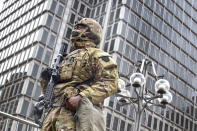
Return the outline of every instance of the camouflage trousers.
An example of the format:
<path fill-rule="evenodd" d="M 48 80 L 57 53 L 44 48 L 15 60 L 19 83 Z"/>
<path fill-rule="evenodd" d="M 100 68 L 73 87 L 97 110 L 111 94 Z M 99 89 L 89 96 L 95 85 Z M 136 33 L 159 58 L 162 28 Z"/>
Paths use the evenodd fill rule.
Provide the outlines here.
<path fill-rule="evenodd" d="M 63 107 L 58 107 L 54 108 L 49 112 L 44 121 L 43 124 L 41 131 L 105 131 L 106 126 L 105 125 L 105 117 L 102 111 L 99 107 L 93 106 L 93 104 L 86 98 L 82 98 L 78 106 L 77 112 L 74 114 L 69 110 Z"/>

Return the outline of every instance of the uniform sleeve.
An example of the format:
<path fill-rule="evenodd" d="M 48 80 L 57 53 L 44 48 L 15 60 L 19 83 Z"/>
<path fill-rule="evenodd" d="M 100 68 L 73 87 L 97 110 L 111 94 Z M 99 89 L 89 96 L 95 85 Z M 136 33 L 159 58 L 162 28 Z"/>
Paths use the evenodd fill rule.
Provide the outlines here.
<path fill-rule="evenodd" d="M 93 83 L 89 86 L 85 85 L 85 90 L 79 93 L 81 96 L 89 98 L 90 100 L 93 104 L 97 104 L 104 101 L 104 99 L 116 93 L 118 89 L 118 75 L 117 66 L 116 64 L 109 54 L 102 51 L 101 51 L 94 53 L 94 54 L 91 59 L 92 65 L 92 71 L 94 79 Z"/>

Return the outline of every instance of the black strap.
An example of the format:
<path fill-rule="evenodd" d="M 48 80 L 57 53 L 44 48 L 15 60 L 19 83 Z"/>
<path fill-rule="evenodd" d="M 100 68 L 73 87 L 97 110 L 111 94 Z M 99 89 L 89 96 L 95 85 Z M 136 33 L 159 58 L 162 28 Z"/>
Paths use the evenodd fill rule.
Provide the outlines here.
<path fill-rule="evenodd" d="M 88 84 L 92 82 L 93 80 L 94 82 L 94 78 L 91 78 L 87 80 L 80 83 L 74 84 L 76 85 L 72 86 L 76 88 L 78 86 Z"/>

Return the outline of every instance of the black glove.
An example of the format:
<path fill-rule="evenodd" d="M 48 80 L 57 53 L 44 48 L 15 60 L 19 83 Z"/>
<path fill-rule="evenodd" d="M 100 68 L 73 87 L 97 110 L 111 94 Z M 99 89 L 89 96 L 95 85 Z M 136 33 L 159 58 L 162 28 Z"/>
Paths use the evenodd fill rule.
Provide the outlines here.
<path fill-rule="evenodd" d="M 48 68 L 44 69 L 41 73 L 41 78 L 42 78 L 47 81 L 49 81 L 52 74 L 52 70 L 54 69 Z"/>
<path fill-rule="evenodd" d="M 34 105 L 33 111 L 35 123 L 40 125 L 41 124 L 40 121 L 41 118 L 43 113 L 45 112 L 43 112 L 44 110 L 44 102 L 42 101 L 38 102 Z"/>
<path fill-rule="evenodd" d="M 38 120 L 40 120 L 43 113 L 44 107 L 44 100 L 43 102 L 44 98 L 44 95 L 40 95 L 38 99 L 39 102 L 35 103 L 33 110 L 34 118 L 34 119 L 37 125 L 38 123 L 40 126 L 40 121 Z"/>

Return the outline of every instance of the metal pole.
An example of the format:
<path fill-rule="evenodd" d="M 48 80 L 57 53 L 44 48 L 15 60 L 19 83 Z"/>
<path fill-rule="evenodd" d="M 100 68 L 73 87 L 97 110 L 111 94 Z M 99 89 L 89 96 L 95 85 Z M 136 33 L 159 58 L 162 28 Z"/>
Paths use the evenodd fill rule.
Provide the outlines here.
<path fill-rule="evenodd" d="M 19 122 L 17 120 L 16 122 L 16 126 L 15 131 L 19 130 L 18 129 L 18 126 Z"/>
<path fill-rule="evenodd" d="M 141 87 L 140 86 L 139 95 L 136 97 L 138 97 L 137 100 L 138 98 L 137 108 L 134 109 L 136 109 L 135 112 L 135 126 L 134 130 L 135 129 L 134 131 L 140 131 L 141 123 L 142 116 L 142 112 L 144 111 L 143 105 L 143 101 L 144 93 L 145 85 Z M 147 64 L 145 59 L 143 59 L 142 64 L 140 68 L 140 72 L 144 74 L 145 74 L 145 78 L 146 78 L 147 72 Z"/>
<path fill-rule="evenodd" d="M 9 125 L 8 126 L 9 123 L 8 122 L 9 120 L 7 118 L 6 122 L 5 131 L 7 131 L 7 129 Z"/>
<path fill-rule="evenodd" d="M 27 120 L 25 120 L 21 118 L 17 117 L 7 113 L 0 111 L 0 116 L 4 116 L 17 121 L 21 122 L 21 123 L 30 125 L 34 127 L 39 128 L 39 125 Z"/>
<path fill-rule="evenodd" d="M 142 111 L 140 110 L 138 111 L 136 111 L 135 121 L 136 119 L 135 124 L 135 130 L 133 131 L 140 131 L 141 121 L 142 115 Z"/>

